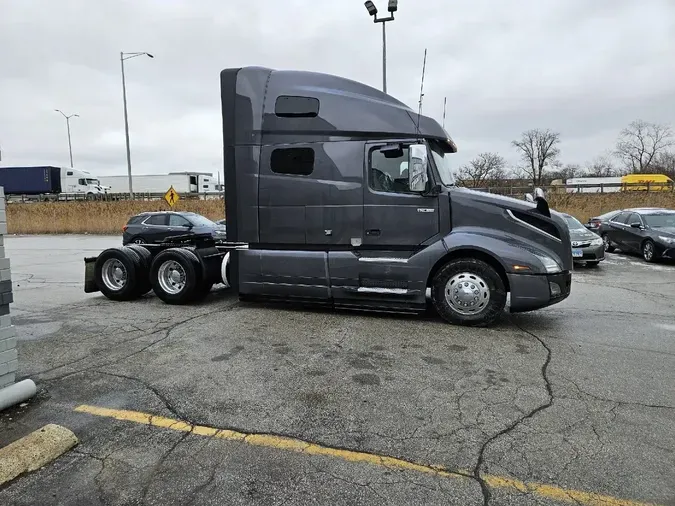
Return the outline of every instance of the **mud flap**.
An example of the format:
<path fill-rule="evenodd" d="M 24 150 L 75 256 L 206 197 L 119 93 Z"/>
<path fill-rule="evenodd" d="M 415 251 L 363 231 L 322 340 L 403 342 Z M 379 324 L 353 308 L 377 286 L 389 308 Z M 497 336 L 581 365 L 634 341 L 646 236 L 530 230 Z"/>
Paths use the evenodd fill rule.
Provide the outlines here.
<path fill-rule="evenodd" d="M 84 291 L 84 293 L 92 293 L 100 291 L 96 284 L 95 279 L 95 263 L 98 257 L 85 257 L 84 261 L 85 261 Z"/>

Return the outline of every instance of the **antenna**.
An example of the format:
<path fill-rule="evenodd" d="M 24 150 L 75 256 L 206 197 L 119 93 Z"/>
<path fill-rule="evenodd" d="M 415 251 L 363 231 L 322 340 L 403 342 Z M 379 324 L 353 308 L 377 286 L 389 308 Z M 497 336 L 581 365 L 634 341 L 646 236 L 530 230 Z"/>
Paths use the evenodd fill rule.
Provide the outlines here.
<path fill-rule="evenodd" d="M 443 114 L 442 120 L 442 124 L 443 130 L 445 127 L 446 110 L 447 98 L 447 97 L 444 97 Z"/>
<path fill-rule="evenodd" d="M 421 84 L 419 102 L 418 112 L 417 131 L 418 136 L 420 132 L 419 128 L 420 126 L 422 107 L 422 103 L 424 94 L 423 92 L 423 88 L 425 72 L 426 64 L 427 50 L 425 47 L 424 56 L 422 74 L 421 80 Z"/>

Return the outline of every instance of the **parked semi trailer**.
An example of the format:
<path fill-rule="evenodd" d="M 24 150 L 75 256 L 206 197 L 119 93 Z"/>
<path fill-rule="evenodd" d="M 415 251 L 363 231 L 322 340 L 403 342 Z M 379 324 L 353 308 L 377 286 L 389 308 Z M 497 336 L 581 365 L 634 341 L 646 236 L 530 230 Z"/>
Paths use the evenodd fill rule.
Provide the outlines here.
<path fill-rule="evenodd" d="M 217 182 L 211 173 L 182 172 L 178 173 L 159 174 L 141 175 L 134 175 L 132 181 L 133 189 L 135 193 L 165 193 L 172 185 L 176 192 L 183 194 L 212 193 L 218 192 L 217 186 Z M 129 190 L 129 184 L 128 175 L 118 175 L 114 176 L 102 176 L 100 180 L 102 184 L 110 187 L 110 193 L 127 193 Z"/>
<path fill-rule="evenodd" d="M 80 194 L 91 198 L 106 193 L 107 189 L 102 186 L 97 178 L 87 171 L 71 168 L 65 168 L 53 166 L 18 166 L 14 167 L 0 167 L 0 186 L 4 187 L 6 195 L 58 195 L 63 193 L 76 195 Z"/>
<path fill-rule="evenodd" d="M 152 290 L 166 303 L 183 304 L 199 299 L 217 282 L 225 282 L 244 300 L 304 301 L 335 307 L 422 313 L 428 309 L 427 288 L 436 311 L 449 322 L 467 325 L 487 325 L 500 317 L 510 293 L 510 312 L 530 311 L 560 302 L 570 294 L 572 255 L 568 229 L 561 217 L 551 213 L 541 193 L 531 202 L 460 188 L 454 184 L 452 155 L 458 148 L 437 121 L 421 115 L 394 98 L 365 84 L 327 74 L 248 67 L 223 70 L 220 75 L 228 243 L 215 246 L 211 237 L 175 238 L 166 244 L 112 248 L 86 260 L 85 292 L 99 291 L 112 300 L 131 300 Z"/>

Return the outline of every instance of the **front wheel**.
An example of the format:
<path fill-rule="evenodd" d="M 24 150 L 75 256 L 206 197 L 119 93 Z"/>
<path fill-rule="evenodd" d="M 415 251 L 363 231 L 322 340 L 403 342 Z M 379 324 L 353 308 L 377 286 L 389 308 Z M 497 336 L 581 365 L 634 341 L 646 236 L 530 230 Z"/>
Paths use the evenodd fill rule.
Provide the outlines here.
<path fill-rule="evenodd" d="M 607 234 L 603 234 L 602 236 L 604 247 L 605 252 L 609 252 L 610 253 L 614 252 L 615 248 L 612 244 L 610 239 L 608 235 Z"/>
<path fill-rule="evenodd" d="M 470 326 L 486 326 L 497 320 L 503 311 L 506 301 L 506 292 L 504 283 L 499 274 L 492 266 L 480 260 L 471 258 L 464 258 L 450 261 L 437 272 L 432 281 L 432 301 L 437 312 L 449 323 Z"/>
<path fill-rule="evenodd" d="M 655 246 L 652 240 L 648 240 L 643 243 L 642 248 L 642 255 L 645 261 L 651 263 L 656 260 Z"/>

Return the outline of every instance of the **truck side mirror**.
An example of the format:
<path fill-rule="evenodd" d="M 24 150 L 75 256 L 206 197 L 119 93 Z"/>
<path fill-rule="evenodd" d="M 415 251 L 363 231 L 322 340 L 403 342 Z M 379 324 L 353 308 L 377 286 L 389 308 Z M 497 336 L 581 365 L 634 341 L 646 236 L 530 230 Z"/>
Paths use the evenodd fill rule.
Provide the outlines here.
<path fill-rule="evenodd" d="M 408 175 L 409 190 L 415 192 L 423 192 L 426 190 L 428 179 L 428 169 L 427 148 L 425 144 L 414 144 L 409 147 L 408 166 L 409 170 Z"/>

